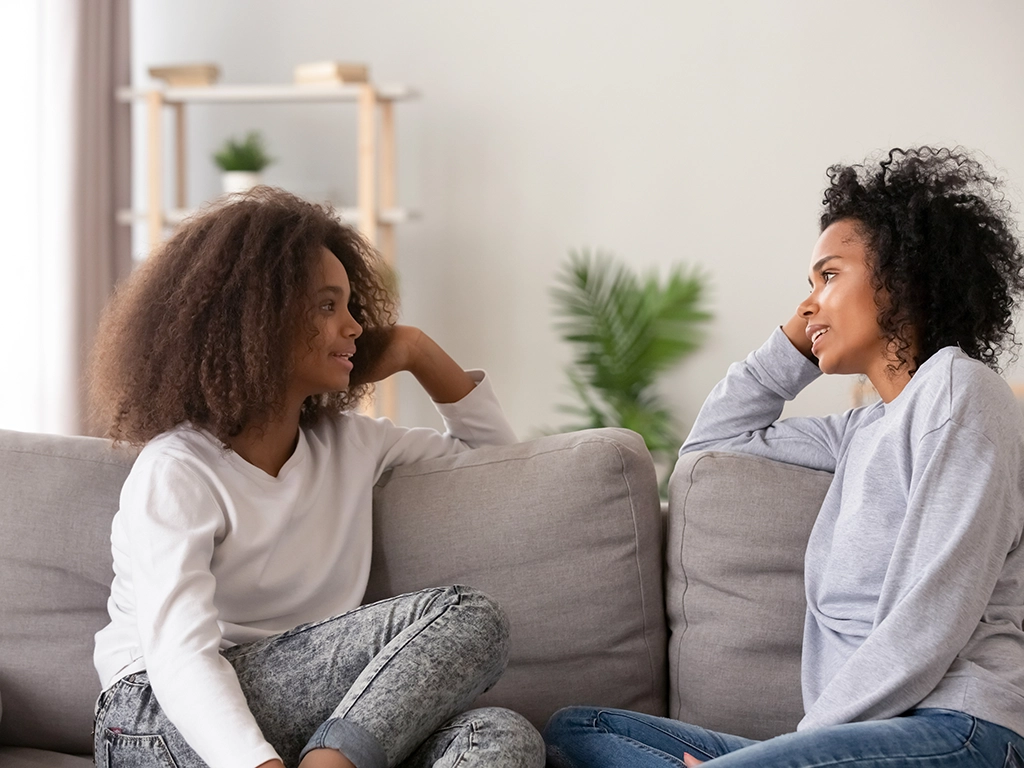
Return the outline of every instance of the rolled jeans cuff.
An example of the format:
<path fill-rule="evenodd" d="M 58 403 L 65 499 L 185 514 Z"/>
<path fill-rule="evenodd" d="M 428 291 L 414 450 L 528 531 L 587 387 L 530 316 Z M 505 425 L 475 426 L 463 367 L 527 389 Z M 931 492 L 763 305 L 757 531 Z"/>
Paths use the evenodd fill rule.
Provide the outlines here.
<path fill-rule="evenodd" d="M 339 718 L 333 718 L 324 722 L 314 733 L 300 755 L 300 761 L 312 749 L 329 748 L 339 751 L 358 768 L 387 768 L 387 758 L 385 752 L 375 737 L 370 734 L 365 728 L 353 722 Z"/>

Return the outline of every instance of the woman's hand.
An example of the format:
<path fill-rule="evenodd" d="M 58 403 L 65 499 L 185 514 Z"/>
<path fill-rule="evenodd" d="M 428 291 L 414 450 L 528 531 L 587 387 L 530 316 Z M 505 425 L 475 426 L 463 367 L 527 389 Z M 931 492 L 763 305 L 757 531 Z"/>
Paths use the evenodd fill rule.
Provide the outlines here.
<path fill-rule="evenodd" d="M 371 334 L 374 350 L 369 358 L 360 358 L 358 340 L 356 357 L 353 361 L 356 366 L 353 372 L 353 383 L 370 383 L 379 381 L 400 371 L 408 371 L 413 374 L 430 397 L 438 403 L 451 403 L 463 399 L 475 386 L 474 381 L 442 348 L 420 329 L 410 326 L 397 325 L 390 328 L 364 333 L 363 344 L 367 341 L 366 337 Z"/>
<path fill-rule="evenodd" d="M 705 762 L 698 759 L 688 753 L 684 752 L 683 761 L 686 768 L 695 768 L 701 765 Z"/>
<path fill-rule="evenodd" d="M 396 325 L 389 328 L 369 330 L 356 342 L 357 352 L 353 361 L 356 367 L 353 373 L 353 381 L 360 384 L 377 382 L 404 370 L 409 370 L 410 359 L 414 356 L 416 346 L 423 333 L 419 329 L 409 326 Z M 360 354 L 361 346 L 371 349 L 373 357 L 365 360 Z"/>
<path fill-rule="evenodd" d="M 811 340 L 806 336 L 807 321 L 798 314 L 794 314 L 782 327 L 782 329 L 789 340 L 803 355 L 816 364 L 817 360 L 814 356 L 811 350 Z"/>

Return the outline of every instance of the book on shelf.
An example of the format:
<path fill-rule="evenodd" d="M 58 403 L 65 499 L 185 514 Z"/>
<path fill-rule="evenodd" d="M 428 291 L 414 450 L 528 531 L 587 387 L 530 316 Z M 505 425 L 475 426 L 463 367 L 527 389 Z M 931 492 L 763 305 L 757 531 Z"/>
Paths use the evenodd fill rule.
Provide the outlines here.
<path fill-rule="evenodd" d="M 294 74 L 295 83 L 301 85 L 364 83 L 368 82 L 368 67 L 363 64 L 325 61 L 302 64 L 295 67 Z"/>
<path fill-rule="evenodd" d="M 172 65 L 152 67 L 148 69 L 149 75 L 156 79 L 164 80 L 169 87 L 194 87 L 211 85 L 217 81 L 220 74 L 219 67 L 214 64 L 188 64 L 184 65 Z"/>

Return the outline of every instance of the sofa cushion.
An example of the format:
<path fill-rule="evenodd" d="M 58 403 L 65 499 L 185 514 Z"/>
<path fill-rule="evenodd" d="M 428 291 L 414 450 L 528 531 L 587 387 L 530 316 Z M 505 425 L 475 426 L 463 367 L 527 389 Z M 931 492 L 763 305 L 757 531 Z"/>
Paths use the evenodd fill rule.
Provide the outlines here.
<path fill-rule="evenodd" d="M 653 463 L 641 437 L 625 430 L 603 429 L 547 437 L 513 446 L 489 448 L 393 470 L 376 491 L 373 565 L 367 601 L 439 584 L 463 583 L 486 591 L 506 609 L 512 624 L 512 647 L 509 667 L 502 679 L 477 704 L 506 706 L 519 711 L 540 728 L 555 709 L 572 703 L 624 707 L 660 715 L 667 714 L 665 658 L 666 633 L 662 587 L 661 515 Z"/>
<path fill-rule="evenodd" d="M 91 755 L 72 755 L 46 750 L 12 747 L 0 747 L 0 765 L 4 768 L 92 768 L 95 764 Z"/>
<path fill-rule="evenodd" d="M 833 475 L 746 455 L 709 451 L 682 455 L 671 477 L 666 539 L 666 609 L 669 625 L 670 716 L 714 730 L 762 740 L 795 729 L 803 714 L 800 680 L 800 655 L 806 606 L 803 585 L 803 557 L 806 541 Z"/>
<path fill-rule="evenodd" d="M 0 430 L 0 585 L 0 685 L 4 698 L 4 711 L 0 726 L 0 744 L 42 748 L 71 753 L 91 753 L 92 710 L 100 687 L 92 662 L 93 635 L 109 621 L 105 608 L 111 580 L 110 523 L 117 508 L 118 493 L 135 454 L 111 450 L 109 441 L 93 438 L 64 438 Z"/>

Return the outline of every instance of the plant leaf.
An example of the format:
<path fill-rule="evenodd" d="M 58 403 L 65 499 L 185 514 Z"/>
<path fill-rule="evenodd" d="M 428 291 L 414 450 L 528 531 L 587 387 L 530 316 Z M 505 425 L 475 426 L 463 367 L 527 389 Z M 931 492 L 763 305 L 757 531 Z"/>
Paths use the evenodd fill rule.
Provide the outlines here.
<path fill-rule="evenodd" d="M 550 292 L 555 304 L 556 328 L 573 349 L 573 363 L 566 371 L 579 404 L 559 408 L 584 419 L 573 428 L 620 426 L 641 433 L 651 453 L 674 456 L 680 443 L 678 423 L 653 389 L 656 378 L 698 348 L 703 339 L 703 324 L 712 317 L 703 307 L 706 279 L 702 273 L 675 265 L 663 283 L 654 271 L 640 278 L 607 252 L 571 251 Z"/>

